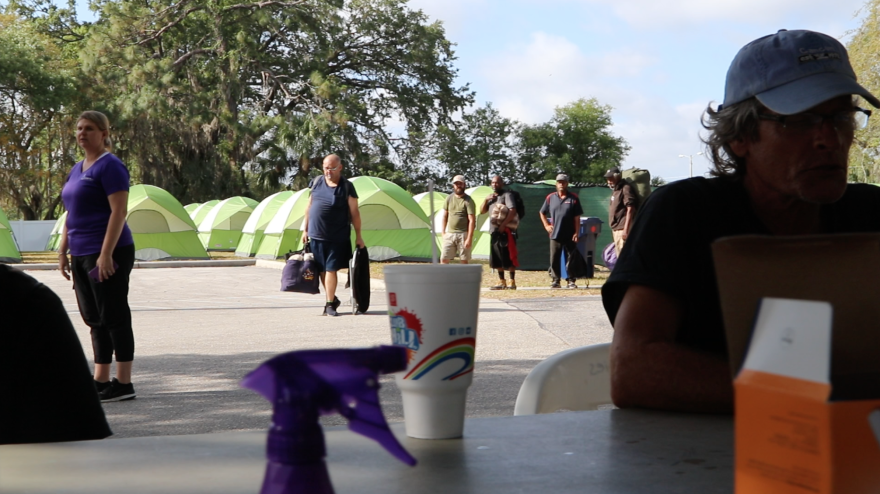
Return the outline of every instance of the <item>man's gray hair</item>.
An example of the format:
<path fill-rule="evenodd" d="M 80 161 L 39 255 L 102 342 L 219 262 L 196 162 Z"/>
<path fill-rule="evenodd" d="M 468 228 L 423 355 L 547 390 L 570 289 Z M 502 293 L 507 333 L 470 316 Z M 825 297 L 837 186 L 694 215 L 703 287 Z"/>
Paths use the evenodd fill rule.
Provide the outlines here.
<path fill-rule="evenodd" d="M 701 121 L 704 128 L 709 131 L 708 136 L 702 139 L 706 147 L 706 151 L 713 164 L 713 169 L 710 173 L 714 176 L 740 179 L 745 175 L 746 169 L 745 159 L 734 154 L 729 143 L 738 139 L 758 140 L 759 136 L 758 130 L 759 114 L 765 108 L 755 97 L 742 101 L 715 111 L 710 104 L 705 111 Z"/>

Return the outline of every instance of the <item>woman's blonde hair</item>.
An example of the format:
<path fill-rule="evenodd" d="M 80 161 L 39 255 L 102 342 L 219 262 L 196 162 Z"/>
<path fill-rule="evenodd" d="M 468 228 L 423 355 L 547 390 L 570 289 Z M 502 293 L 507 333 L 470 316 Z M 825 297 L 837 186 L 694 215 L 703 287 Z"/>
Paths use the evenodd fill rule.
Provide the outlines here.
<path fill-rule="evenodd" d="M 98 111 L 91 110 L 89 111 L 85 111 L 79 115 L 77 122 L 84 119 L 89 121 L 96 125 L 99 130 L 108 132 L 108 135 L 104 139 L 104 146 L 108 149 L 112 147 L 112 142 L 109 136 L 110 125 L 109 120 L 106 115 Z"/>

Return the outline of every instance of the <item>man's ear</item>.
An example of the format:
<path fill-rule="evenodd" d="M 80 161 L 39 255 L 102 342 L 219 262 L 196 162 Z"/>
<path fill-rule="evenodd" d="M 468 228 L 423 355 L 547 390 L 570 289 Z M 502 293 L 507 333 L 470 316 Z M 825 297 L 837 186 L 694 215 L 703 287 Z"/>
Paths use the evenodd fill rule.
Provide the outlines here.
<path fill-rule="evenodd" d="M 733 140 L 728 143 L 730 149 L 736 157 L 741 158 L 747 158 L 750 150 L 750 146 L 751 142 L 741 137 Z"/>

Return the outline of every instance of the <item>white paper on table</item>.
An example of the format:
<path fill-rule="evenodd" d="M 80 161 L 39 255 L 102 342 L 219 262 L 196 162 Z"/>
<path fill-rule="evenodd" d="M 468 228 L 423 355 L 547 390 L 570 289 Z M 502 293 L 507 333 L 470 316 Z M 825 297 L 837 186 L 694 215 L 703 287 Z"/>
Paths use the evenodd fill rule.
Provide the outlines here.
<path fill-rule="evenodd" d="M 829 303 L 825 302 L 772 298 L 763 298 L 760 303 L 746 359 L 743 368 L 823 383 L 830 383 L 830 359 L 831 351 L 832 307 Z"/>

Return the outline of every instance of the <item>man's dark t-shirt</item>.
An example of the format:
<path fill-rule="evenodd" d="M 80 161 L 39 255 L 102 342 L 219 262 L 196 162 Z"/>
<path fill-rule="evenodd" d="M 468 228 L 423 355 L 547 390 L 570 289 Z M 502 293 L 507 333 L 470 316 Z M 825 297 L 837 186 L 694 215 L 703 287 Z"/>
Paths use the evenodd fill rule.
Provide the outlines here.
<path fill-rule="evenodd" d="M 28 275 L 4 265 L 0 265 L 0 311 L 3 315 L 3 321 L 0 325 L 0 373 L 3 377 L 0 381 L 0 444 L 51 442 L 100 439 L 112 434 L 105 418 L 81 344 L 58 296 L 47 287 Z"/>
<path fill-rule="evenodd" d="M 682 325 L 676 336 L 676 342 L 697 349 L 726 355 L 726 343 L 710 244 L 721 237 L 769 233 L 752 209 L 746 192 L 741 182 L 720 178 L 693 178 L 672 183 L 659 188 L 649 196 L 638 215 L 629 235 L 627 246 L 602 290 L 604 308 L 613 324 L 625 292 L 631 284 L 645 285 L 672 295 L 682 303 L 684 310 Z M 823 207 L 822 216 L 827 233 L 880 232 L 880 187 L 866 184 L 850 184 L 839 202 Z M 803 269 L 813 269 L 817 267 L 804 265 Z"/>
<path fill-rule="evenodd" d="M 311 188 L 311 204 L 309 212 L 308 236 L 317 240 L 339 243 L 350 242 L 350 212 L 348 202 L 349 197 L 359 198 L 355 188 L 346 178 L 342 177 L 336 187 L 330 187 L 325 181 L 324 176 L 319 176 L 314 181 Z"/>
<path fill-rule="evenodd" d="M 560 198 L 558 193 L 554 192 L 547 196 L 540 211 L 547 217 L 552 219 L 552 231 L 550 235 L 550 239 L 562 242 L 570 241 L 575 233 L 574 226 L 574 218 L 579 217 L 584 213 L 580 202 L 578 196 L 569 190 L 565 198 Z"/>

